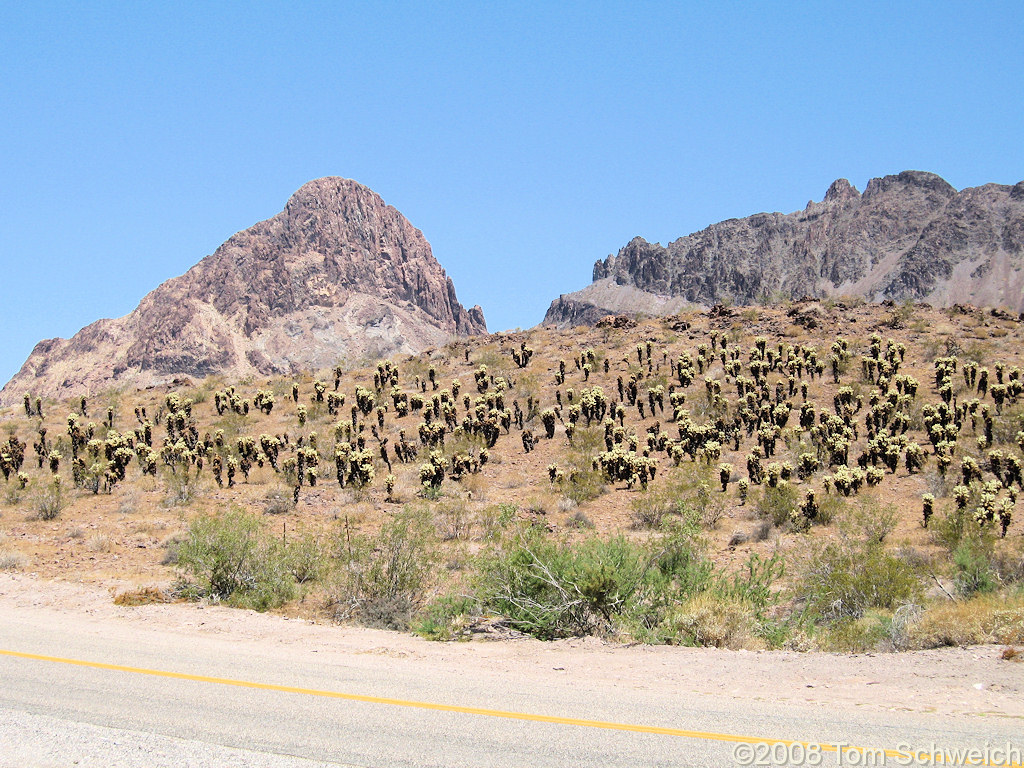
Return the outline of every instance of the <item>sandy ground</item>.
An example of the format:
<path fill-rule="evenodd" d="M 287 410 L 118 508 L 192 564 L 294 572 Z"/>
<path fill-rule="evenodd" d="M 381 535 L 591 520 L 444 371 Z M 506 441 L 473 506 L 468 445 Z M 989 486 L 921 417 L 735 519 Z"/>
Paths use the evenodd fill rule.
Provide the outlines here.
<path fill-rule="evenodd" d="M 1024 718 L 1024 664 L 1002 659 L 999 645 L 886 654 L 849 655 L 779 651 L 749 652 L 716 649 L 610 645 L 592 638 L 544 643 L 533 639 L 478 640 L 446 643 L 432 642 L 405 634 L 354 627 L 341 627 L 217 606 L 179 603 L 126 608 L 114 605 L 110 593 L 93 585 L 43 580 L 21 574 L 0 574 L 0 621 L 14 627 L 19 622 L 52 623 L 63 631 L 101 636 L 111 632 L 158 632 L 187 644 L 193 637 L 303 654 L 323 653 L 342 654 L 354 664 L 359 657 L 376 666 L 385 659 L 399 669 L 477 669 L 485 677 L 539 682 L 564 675 L 595 683 L 622 685 L 659 692 L 671 691 L 698 700 L 745 699 L 870 710 L 957 716 Z"/>

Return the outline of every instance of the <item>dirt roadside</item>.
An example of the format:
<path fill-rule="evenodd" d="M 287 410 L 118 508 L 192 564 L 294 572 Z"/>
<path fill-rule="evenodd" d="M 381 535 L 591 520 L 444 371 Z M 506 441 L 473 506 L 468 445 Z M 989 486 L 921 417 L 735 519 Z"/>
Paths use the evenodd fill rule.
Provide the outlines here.
<path fill-rule="evenodd" d="M 379 663 L 383 656 L 398 667 L 439 670 L 474 667 L 484 675 L 542 683 L 553 676 L 576 676 L 595 684 L 617 685 L 690 696 L 694 701 L 736 699 L 788 702 L 795 704 L 957 716 L 1024 718 L 1024 664 L 1003 660 L 1000 646 L 981 646 L 900 653 L 848 655 L 783 651 L 752 652 L 699 648 L 609 645 L 593 638 L 545 643 L 531 639 L 438 643 L 399 633 L 330 625 L 204 604 L 162 604 L 130 608 L 115 606 L 108 591 L 94 585 L 44 580 L 21 574 L 0 574 L 0 621 L 11 626 L 24 621 L 53 626 L 55 631 L 97 635 L 156 632 L 188 641 L 200 637 L 264 650 L 344 655 L 348 664 Z"/>

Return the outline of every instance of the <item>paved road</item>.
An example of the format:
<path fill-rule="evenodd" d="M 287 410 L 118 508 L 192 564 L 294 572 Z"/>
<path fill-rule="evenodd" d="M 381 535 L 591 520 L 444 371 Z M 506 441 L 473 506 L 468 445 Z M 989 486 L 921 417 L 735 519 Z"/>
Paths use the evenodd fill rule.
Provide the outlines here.
<path fill-rule="evenodd" d="M 96 621 L 85 631 L 59 627 L 26 611 L 0 622 L 0 662 L 0 766 L 363 766 L 706 766 L 720 768 L 735 765 L 733 737 L 772 738 L 895 749 L 900 743 L 948 748 L 1024 742 L 1018 723 L 1008 718 L 948 717 L 916 712 L 857 711 L 856 707 L 829 708 L 733 697 L 694 699 L 646 682 L 640 669 L 635 680 L 575 677 L 525 678 L 470 664 L 422 664 L 277 645 L 267 647 L 226 636 L 196 636 L 183 643 L 181 635 Z M 819 765 L 863 765 L 856 755 L 825 752 Z M 907 765 L 892 753 L 873 764 Z M 766 765 L 786 765 L 780 748 Z M 529 716 L 561 718 L 544 723 Z M 424 705 L 466 708 L 459 712 Z M 603 728 L 580 721 L 602 721 Z"/>

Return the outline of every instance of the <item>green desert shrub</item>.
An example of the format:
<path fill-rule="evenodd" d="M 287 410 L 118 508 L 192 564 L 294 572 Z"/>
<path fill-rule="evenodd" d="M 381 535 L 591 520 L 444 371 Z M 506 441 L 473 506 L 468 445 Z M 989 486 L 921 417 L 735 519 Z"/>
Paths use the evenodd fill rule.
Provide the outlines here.
<path fill-rule="evenodd" d="M 169 506 L 187 506 L 202 494 L 202 487 L 199 470 L 192 466 L 186 465 L 176 471 L 166 471 L 162 473 L 165 489 L 164 502 Z"/>
<path fill-rule="evenodd" d="M 935 513 L 932 517 L 929 528 L 936 543 L 944 547 L 951 552 L 957 548 L 964 537 L 970 535 L 977 526 L 968 507 L 952 506 L 943 514 Z"/>
<path fill-rule="evenodd" d="M 991 538 L 978 534 L 962 538 L 952 554 L 953 581 L 958 596 L 970 598 L 975 595 L 994 592 L 999 586 L 999 575 L 996 568 Z"/>
<path fill-rule="evenodd" d="M 566 481 L 561 488 L 565 496 L 577 504 L 582 504 L 597 498 L 607 491 L 603 474 L 593 467 L 593 458 L 604 448 L 603 431 L 597 428 L 588 428 L 580 427 L 575 429 L 572 444 L 568 449 L 566 457 L 568 466 L 565 471 Z"/>
<path fill-rule="evenodd" d="M 517 505 L 506 503 L 486 506 L 477 513 L 477 523 L 481 538 L 486 541 L 499 540 L 509 528 L 516 519 L 518 509 Z"/>
<path fill-rule="evenodd" d="M 699 527 L 714 528 L 724 513 L 724 501 L 715 490 L 717 474 L 707 465 L 693 463 L 670 469 L 654 484 L 637 496 L 632 505 L 632 527 L 657 529 L 671 516 L 678 516 L 685 524 Z"/>
<path fill-rule="evenodd" d="M 603 476 L 600 472 L 590 469 L 571 471 L 568 475 L 567 481 L 563 487 L 565 496 L 577 504 L 585 503 L 599 497 L 607 490 Z"/>
<path fill-rule="evenodd" d="M 403 630 L 407 629 L 424 602 L 436 556 L 433 520 L 425 509 L 403 511 L 384 524 L 376 536 L 348 537 L 338 545 L 337 566 L 328 584 L 328 602 L 338 621 L 353 620 L 368 626 Z"/>
<path fill-rule="evenodd" d="M 731 576 L 718 571 L 705 556 L 692 526 L 675 530 L 653 542 L 639 543 L 622 536 L 603 538 L 596 536 L 573 542 L 548 537 L 534 529 L 520 530 L 518 538 L 483 560 L 479 590 L 484 607 L 507 617 L 515 628 L 543 639 L 594 634 L 637 639 L 643 642 L 740 645 L 740 630 L 705 626 L 717 602 L 729 618 L 724 622 L 731 627 L 740 622 L 739 616 L 750 617 L 747 630 L 753 637 L 762 627 L 760 620 L 778 595 L 772 586 L 782 572 L 780 560 L 751 558 L 746 567 Z M 700 604 L 689 602 L 705 593 L 709 596 Z"/>
<path fill-rule="evenodd" d="M 824 650 L 851 653 L 894 650 L 893 638 L 894 628 L 894 615 L 891 611 L 872 609 L 858 617 L 846 616 L 836 620 L 821 629 L 817 636 L 818 647 Z"/>
<path fill-rule="evenodd" d="M 796 487 L 786 481 L 782 481 L 775 487 L 765 486 L 760 494 L 756 503 L 756 512 L 761 519 L 767 520 L 777 527 L 787 526 L 794 521 L 798 514 L 798 509 L 800 502 L 800 495 Z"/>
<path fill-rule="evenodd" d="M 480 615 L 480 602 L 472 596 L 451 594 L 441 597 L 429 603 L 413 620 L 411 626 L 414 633 L 429 640 L 450 640 L 462 633 L 470 624 L 474 618 Z"/>
<path fill-rule="evenodd" d="M 514 627 L 542 639 L 586 635 L 609 629 L 613 617 L 619 615 L 636 600 L 656 559 L 648 549 L 621 536 L 605 540 L 596 537 L 572 544 L 546 537 L 537 530 L 528 529 L 521 532 L 518 540 L 494 555 L 484 566 L 482 588 L 485 604 L 510 620 Z"/>
<path fill-rule="evenodd" d="M 36 516 L 42 520 L 54 520 L 71 504 L 71 500 L 64 489 L 60 477 L 55 476 L 39 488 L 33 498 L 33 504 Z"/>
<path fill-rule="evenodd" d="M 631 526 L 636 529 L 660 529 L 666 517 L 671 514 L 679 514 L 679 500 L 661 489 L 650 488 L 632 501 Z"/>
<path fill-rule="evenodd" d="M 185 538 L 177 547 L 177 566 L 192 579 L 185 583 L 183 591 L 190 596 L 215 598 L 236 606 L 263 611 L 280 605 L 296 596 L 296 579 L 291 567 L 288 548 L 284 543 L 263 533 L 259 518 L 240 509 L 232 509 L 215 515 L 198 517 L 190 525 Z"/>
<path fill-rule="evenodd" d="M 797 595 L 812 616 L 827 620 L 858 619 L 871 609 L 894 610 L 903 604 L 919 600 L 923 590 L 922 578 L 908 561 L 889 551 L 877 539 L 865 538 L 855 540 L 845 538 L 819 546 L 810 554 L 796 587 Z"/>

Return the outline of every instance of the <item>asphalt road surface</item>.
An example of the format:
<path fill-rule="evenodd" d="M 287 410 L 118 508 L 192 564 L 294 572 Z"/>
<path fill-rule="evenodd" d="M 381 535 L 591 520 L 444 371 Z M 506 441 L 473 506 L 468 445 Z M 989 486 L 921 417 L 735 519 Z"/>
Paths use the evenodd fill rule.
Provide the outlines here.
<path fill-rule="evenodd" d="M 0 766 L 447 766 L 705 766 L 719 768 L 736 765 L 943 765 L 929 755 L 902 756 L 894 751 L 903 744 L 928 751 L 1024 745 L 1020 718 L 967 716 L 844 705 L 831 707 L 761 696 L 699 696 L 658 684 L 656 668 L 637 665 L 636 674 L 622 678 L 576 670 L 572 675 L 520 675 L 467 657 L 457 662 L 391 657 L 386 650 L 356 654 L 286 643 L 261 643 L 233 636 L 230 631 L 185 634 L 119 621 L 65 619 L 53 611 L 9 608 L 0 614 Z M 984 755 L 978 764 L 1005 764 L 999 752 Z M 757 746 L 759 740 L 796 740 L 800 744 Z M 960 764 L 946 756 L 944 765 Z"/>

